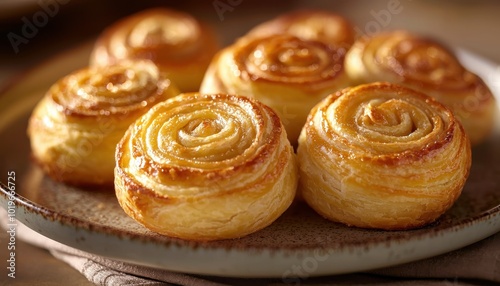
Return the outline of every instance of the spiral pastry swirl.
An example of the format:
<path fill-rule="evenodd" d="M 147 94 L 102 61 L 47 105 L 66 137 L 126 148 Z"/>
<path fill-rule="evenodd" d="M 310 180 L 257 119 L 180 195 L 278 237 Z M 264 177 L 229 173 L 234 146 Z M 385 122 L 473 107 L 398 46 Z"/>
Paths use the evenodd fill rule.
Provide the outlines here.
<path fill-rule="evenodd" d="M 404 85 L 432 96 L 451 109 L 459 119 L 464 127 L 473 145 L 481 143 L 489 134 L 493 125 L 495 109 L 495 104 L 493 95 L 481 78 L 466 69 L 452 52 L 441 44 L 433 40 L 412 34 L 405 31 L 395 31 L 378 34 L 372 37 L 365 37 L 358 40 L 346 56 L 346 72 L 355 84 L 359 84 L 380 81 L 387 81 Z"/>
<path fill-rule="evenodd" d="M 47 173 L 57 180 L 72 184 L 83 185 L 113 185 L 114 151 L 116 145 L 130 124 L 154 105 L 178 94 L 178 90 L 159 70 L 152 61 L 133 61 L 127 60 L 111 66 L 87 68 L 76 71 L 62 78 L 51 87 L 35 108 L 31 116 L 28 129 L 33 155 Z"/>
<path fill-rule="evenodd" d="M 273 35 L 249 40 L 242 40 L 223 50 L 214 58 L 204 78 L 200 91 L 204 93 L 219 93 L 238 94 L 257 99 L 275 110 L 282 120 L 292 144 L 296 144 L 297 139 L 309 111 L 313 106 L 328 94 L 349 85 L 343 70 L 344 49 L 326 45 L 319 41 L 305 40 L 289 35 Z"/>
<path fill-rule="evenodd" d="M 202 78 L 211 59 L 219 48 L 218 41 L 212 28 L 185 13 L 163 8 L 155 8 L 138 13 L 121 20 L 107 28 L 98 38 L 90 59 L 91 65 L 108 65 L 124 59 L 146 59 L 154 61 L 182 91 L 198 91 Z"/>
<path fill-rule="evenodd" d="M 299 10 L 280 15 L 280 16 L 260 24 L 255 27 L 248 32 L 244 37 L 261 37 L 276 34 L 289 34 L 307 40 L 315 40 L 324 42 L 330 45 L 343 47 L 347 50 L 354 43 L 356 35 L 353 25 L 344 17 L 331 12 L 318 10 Z"/>
<path fill-rule="evenodd" d="M 209 95 L 194 93 L 183 94 L 157 105 L 133 124 L 118 145 L 116 151 L 115 188 L 118 201 L 127 214 L 151 230 L 165 235 L 191 240 L 214 240 L 240 237 L 256 231 L 270 224 L 286 210 L 294 198 L 298 179 L 296 162 L 292 148 L 286 137 L 286 133 L 277 115 L 267 106 L 245 97 L 221 94 Z"/>
<path fill-rule="evenodd" d="M 374 83 L 345 89 L 326 98 L 313 109 L 299 139 L 298 157 L 300 168 L 300 188 L 305 201 L 320 214 L 329 219 L 351 225 L 361 227 L 393 230 L 419 227 L 432 222 L 449 209 L 459 196 L 467 178 L 471 163 L 470 143 L 461 125 L 451 111 L 430 97 L 416 91 L 397 85 L 386 83 Z"/>

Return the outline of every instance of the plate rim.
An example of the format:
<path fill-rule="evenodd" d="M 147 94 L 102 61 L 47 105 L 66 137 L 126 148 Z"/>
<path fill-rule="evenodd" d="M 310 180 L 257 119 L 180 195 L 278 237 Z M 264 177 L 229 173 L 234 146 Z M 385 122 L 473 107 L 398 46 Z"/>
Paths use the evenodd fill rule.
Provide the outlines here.
<path fill-rule="evenodd" d="M 27 209 L 41 216 L 46 220 L 56 220 L 62 224 L 69 226 L 103 234 L 116 236 L 116 232 L 110 227 L 85 221 L 80 218 L 67 214 L 59 213 L 44 206 L 36 203 L 17 193 L 13 196 L 16 203 L 16 208 L 18 203 Z M 410 235 L 410 231 L 405 231 L 403 236 L 397 238 L 397 242 L 413 240 L 416 240 L 444 232 L 451 232 L 458 229 L 464 228 L 471 224 L 484 220 L 488 220 L 500 215 L 500 204 L 471 217 L 465 219 L 459 223 L 435 228 L 431 228 L 424 232 Z M 153 237 L 147 237 L 128 231 L 120 230 L 120 237 L 147 243 L 158 243 L 165 246 L 178 246 L 182 247 L 186 246 L 193 247 L 202 247 L 212 249 L 221 249 L 221 247 L 210 245 L 210 241 L 191 241 L 170 237 L 163 236 L 164 239 L 157 239 Z M 384 241 L 374 241 L 354 243 L 348 245 L 342 244 L 344 248 L 366 246 L 368 247 L 382 243 L 392 243 L 389 241 Z M 300 249 L 292 248 L 282 248 L 278 249 L 263 247 L 253 247 L 248 250 L 255 251 L 267 250 L 272 251 L 288 251 L 295 252 Z M 9 200 L 10 195 L 7 187 L 4 183 L 0 181 L 0 194 L 4 200 Z M 314 246 L 305 246 L 299 250 L 308 251 L 320 249 L 335 249 L 339 247 L 321 248 Z M 236 249 L 228 247 L 226 250 Z M 500 232 L 500 225 L 499 228 L 497 232 Z"/>
<path fill-rule="evenodd" d="M 167 244 L 156 241 L 146 241 L 139 235 L 116 235 L 107 233 L 98 228 L 81 229 L 59 219 L 63 216 L 69 219 L 70 215 L 58 214 L 56 218 L 47 217 L 45 211 L 52 212 L 43 206 L 39 211 L 26 208 L 36 204 L 16 193 L 14 197 L 18 213 L 20 206 L 25 213 L 15 218 L 35 232 L 68 246 L 90 254 L 139 265 L 190 274 L 245 278 L 288 278 L 295 277 L 302 278 L 352 273 L 390 267 L 432 257 L 465 247 L 488 237 L 500 231 L 500 205 L 481 213 L 481 219 L 475 220 L 470 218 L 460 224 L 404 238 L 342 246 L 342 247 L 287 249 L 264 248 L 210 247 L 188 243 L 178 245 L 171 242 Z M 157 253 L 158 249 L 164 251 L 161 259 L 152 257 L 138 259 L 122 252 L 120 247 L 114 247 L 105 253 L 100 250 L 96 251 L 94 247 L 103 236 L 107 244 L 126 246 L 144 244 L 131 252 Z M 307 259 L 315 259 L 316 266 L 323 262 L 319 268 L 302 276 L 292 272 L 295 266 L 304 267 Z M 217 260 L 216 266 L 192 267 L 190 258 L 197 262 Z M 37 220 L 42 220 L 44 226 L 58 225 L 56 230 L 37 231 Z M 10 195 L 5 192 L 5 185 L 0 182 L 0 202 L 8 200 Z M 64 235 L 69 232 L 73 234 L 71 238 L 57 240 L 57 234 Z M 428 242 L 434 243 L 440 239 L 442 247 L 429 247 Z M 338 266 L 339 261 L 344 262 L 345 258 L 357 261 Z M 316 259 L 318 252 L 326 256 L 325 261 Z M 398 256 L 398 251 L 404 253 L 413 251 L 414 255 Z M 459 237 L 446 244 L 442 243 L 454 235 Z M 381 253 L 385 258 L 374 262 L 363 261 L 381 257 Z M 259 266 L 263 262 L 272 262 L 272 267 Z M 241 263 L 243 257 L 245 267 L 238 265 L 233 267 L 232 263 Z M 247 269 L 249 265 L 258 266 L 252 269 Z M 478 234 L 476 229 L 484 229 Z M 282 261 L 275 264 L 276 260 Z M 28 216 L 26 212 L 34 216 Z M 456 233 L 462 233 L 461 237 Z M 488 231 L 483 231 L 487 227 Z"/>

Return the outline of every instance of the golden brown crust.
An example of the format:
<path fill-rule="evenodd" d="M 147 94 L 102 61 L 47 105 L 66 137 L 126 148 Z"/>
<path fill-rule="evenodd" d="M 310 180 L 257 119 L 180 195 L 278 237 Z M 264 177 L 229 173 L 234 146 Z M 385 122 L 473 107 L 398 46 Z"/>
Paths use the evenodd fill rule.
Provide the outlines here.
<path fill-rule="evenodd" d="M 374 83 L 345 89 L 329 96 L 316 106 L 311 112 L 299 140 L 298 156 L 300 168 L 300 184 L 301 194 L 307 203 L 319 213 L 328 219 L 359 227 L 386 229 L 409 229 L 425 225 L 435 220 L 451 207 L 460 194 L 468 176 L 471 163 L 470 143 L 460 123 L 456 120 L 451 111 L 430 97 L 402 86 L 386 83 Z"/>
<path fill-rule="evenodd" d="M 156 65 L 149 61 L 124 61 L 119 64 L 105 67 L 86 68 L 76 71 L 61 79 L 52 86 L 35 108 L 29 122 L 28 130 L 33 157 L 52 178 L 64 182 L 77 185 L 113 185 L 114 153 L 116 145 L 132 122 L 154 105 L 178 94 L 177 88 L 161 74 Z"/>
<path fill-rule="evenodd" d="M 484 82 L 477 76 L 463 67 L 458 58 L 444 45 L 434 40 L 413 34 L 406 31 L 394 31 L 377 34 L 371 37 L 363 37 L 356 42 L 346 56 L 346 72 L 354 83 L 359 84 L 380 81 L 387 81 L 400 84 L 418 90 L 435 98 L 450 108 L 461 121 L 473 145 L 481 143 L 490 133 L 493 125 L 496 106 L 493 95 Z"/>
<path fill-rule="evenodd" d="M 165 8 L 156 8 L 140 12 L 123 19 L 108 27 L 98 38 L 91 56 L 91 65 L 109 65 L 124 59 L 146 59 L 154 61 L 182 91 L 198 91 L 202 79 L 206 69 L 212 57 L 220 47 L 212 28 L 205 23 L 200 22 L 189 14 Z"/>
<path fill-rule="evenodd" d="M 205 75 L 200 91 L 204 93 L 222 93 L 237 94 L 254 98 L 273 108 L 280 117 L 286 129 L 290 141 L 295 145 L 299 134 L 310 109 L 326 95 L 349 85 L 343 69 L 344 49 L 331 46 L 319 41 L 306 40 L 290 35 L 272 35 L 267 37 L 241 40 L 223 50 L 215 56 Z"/>
<path fill-rule="evenodd" d="M 298 179 L 295 155 L 286 137 L 286 133 L 277 115 L 267 106 L 245 97 L 220 94 L 209 95 L 194 93 L 180 95 L 154 107 L 130 127 L 116 148 L 115 188 L 118 201 L 127 214 L 148 228 L 158 233 L 190 240 L 214 240 L 240 237 L 256 231 L 270 224 L 288 208 L 294 198 Z"/>
<path fill-rule="evenodd" d="M 244 37 L 261 37 L 276 34 L 290 34 L 306 40 L 314 40 L 321 41 L 336 47 L 342 47 L 347 50 L 355 41 L 356 33 L 352 24 L 344 17 L 332 12 L 317 10 L 298 10 L 284 14 L 260 24 L 249 31 Z"/>

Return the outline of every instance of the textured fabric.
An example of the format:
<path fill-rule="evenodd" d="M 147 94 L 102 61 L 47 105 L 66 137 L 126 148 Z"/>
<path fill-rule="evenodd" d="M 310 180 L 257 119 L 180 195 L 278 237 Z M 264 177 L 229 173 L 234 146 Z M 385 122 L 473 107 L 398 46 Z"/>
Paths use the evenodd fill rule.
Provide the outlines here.
<path fill-rule="evenodd" d="M 449 277 L 458 277 L 472 279 L 480 279 L 490 281 L 494 281 L 500 283 L 500 233 L 478 242 L 472 245 L 453 252 L 448 253 L 435 257 L 398 266 L 375 271 L 375 273 L 398 277 L 413 277 L 426 278 Z"/>
<path fill-rule="evenodd" d="M 96 262 L 88 258 L 53 250 L 50 252 L 57 258 L 65 262 L 80 272 L 91 282 L 97 285 L 145 285 L 149 286 L 162 285 L 166 284 L 163 282 L 156 281 L 146 278 L 136 277 L 126 273 L 117 271 Z"/>

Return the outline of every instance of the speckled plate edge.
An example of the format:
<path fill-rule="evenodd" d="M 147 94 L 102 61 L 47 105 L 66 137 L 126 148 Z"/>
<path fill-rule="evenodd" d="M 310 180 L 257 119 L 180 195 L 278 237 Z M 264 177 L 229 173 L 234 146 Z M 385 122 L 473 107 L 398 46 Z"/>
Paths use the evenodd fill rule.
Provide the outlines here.
<path fill-rule="evenodd" d="M 0 184 L 0 202 L 4 208 L 10 199 L 16 202 L 16 218 L 22 223 L 39 233 L 62 243 L 84 251 L 128 262 L 170 270 L 188 273 L 237 277 L 270 277 L 285 278 L 297 275 L 310 276 L 328 275 L 362 271 L 395 265 L 434 256 L 460 248 L 478 241 L 500 231 L 500 205 L 486 211 L 459 224 L 412 236 L 381 242 L 376 242 L 325 249 L 321 248 L 293 249 L 234 249 L 207 247 L 196 243 L 190 244 L 178 244 L 174 241 L 162 243 L 127 232 L 117 233 L 114 229 L 93 224 L 68 215 L 61 214 L 34 203 L 18 194 L 11 197 L 5 184 Z M 463 50 L 457 51 L 464 64 L 483 77 L 498 96 L 500 83 L 499 73 L 494 64 Z M 76 54 L 84 54 L 88 52 L 88 44 L 86 46 L 67 53 L 47 62 L 18 80 L 18 82 L 47 67 L 54 61 L 61 63 L 68 68 L 68 59 Z M 9 116 L 18 116 L 26 111 L 21 108 L 15 108 Z M 10 87 L 16 87 L 15 83 Z"/>

